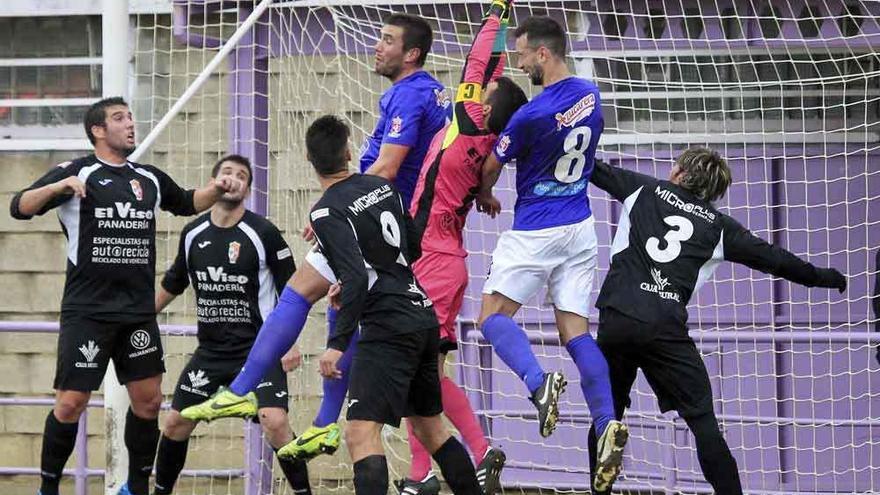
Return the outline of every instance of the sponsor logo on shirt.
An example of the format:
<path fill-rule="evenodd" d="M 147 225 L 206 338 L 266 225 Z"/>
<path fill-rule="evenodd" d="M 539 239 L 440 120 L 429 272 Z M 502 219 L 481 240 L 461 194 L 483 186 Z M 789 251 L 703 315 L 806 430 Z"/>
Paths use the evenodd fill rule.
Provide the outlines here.
<path fill-rule="evenodd" d="M 196 371 L 188 371 L 188 377 L 190 381 L 193 388 L 200 388 L 210 383 L 210 379 L 205 376 L 204 370 L 200 369 Z"/>
<path fill-rule="evenodd" d="M 715 220 L 716 214 L 706 207 L 692 203 L 686 203 L 673 192 L 669 190 L 656 186 L 655 193 L 658 197 L 672 206 L 710 222 Z"/>
<path fill-rule="evenodd" d="M 496 147 L 496 151 L 498 155 L 503 157 L 506 153 L 508 149 L 511 142 L 510 135 L 506 134 L 500 138 L 498 142 Z"/>
<path fill-rule="evenodd" d="M 211 244 L 211 241 L 202 241 L 204 242 L 200 242 L 197 244 L 200 249 L 203 249 Z"/>
<path fill-rule="evenodd" d="M 131 179 L 130 184 L 132 191 L 135 197 L 139 201 L 143 201 L 143 190 L 140 183 L 137 179 Z"/>
<path fill-rule="evenodd" d="M 682 301 L 678 293 L 670 290 L 668 292 L 666 289 L 670 284 L 668 277 L 664 277 L 659 269 L 653 267 L 650 272 L 654 283 L 644 282 L 640 284 L 640 289 L 644 291 L 656 294 L 662 299 L 671 300 L 678 302 Z"/>
<path fill-rule="evenodd" d="M 107 178 L 99 180 L 99 184 L 102 186 L 106 186 L 112 183 L 113 182 L 112 179 L 108 178 Z"/>
<path fill-rule="evenodd" d="M 391 126 L 387 136 L 393 138 L 397 138 L 401 136 L 401 132 L 403 127 L 403 119 L 399 116 L 392 117 Z"/>
<path fill-rule="evenodd" d="M 557 130 L 560 130 L 564 127 L 571 127 L 580 120 L 592 114 L 595 107 L 595 95 L 591 93 L 584 97 L 563 113 L 557 113 L 555 116 L 557 123 Z"/>
<path fill-rule="evenodd" d="M 320 208 L 313 211 L 310 216 L 312 221 L 315 221 L 321 218 L 323 218 L 329 216 L 329 208 Z"/>
<path fill-rule="evenodd" d="M 240 250 L 241 244 L 236 241 L 231 241 L 228 246 L 228 258 L 230 264 L 236 264 L 240 254 Z"/>
<path fill-rule="evenodd" d="M 207 266 L 207 271 L 201 270 L 195 270 L 197 282 L 203 282 L 246 284 L 249 280 L 247 276 L 227 273 L 223 267 Z M 199 284 L 199 288 L 202 289 L 202 284 Z"/>
<path fill-rule="evenodd" d="M 348 206 L 349 210 L 356 216 L 371 206 L 387 198 L 393 194 L 393 190 L 389 184 L 384 184 L 376 189 L 354 200 L 352 204 Z M 313 221 L 314 217 L 315 213 L 313 213 Z"/>
<path fill-rule="evenodd" d="M 278 251 L 277 250 L 276 256 L 279 261 L 287 258 L 292 256 L 292 254 L 290 248 L 285 248 Z"/>
<path fill-rule="evenodd" d="M 451 103 L 451 100 L 445 88 L 443 89 L 434 89 L 434 92 L 437 106 L 444 108 L 448 108 Z"/>
<path fill-rule="evenodd" d="M 98 363 L 93 362 L 100 350 L 99 346 L 97 346 L 93 340 L 89 340 L 87 343 L 80 346 L 79 350 L 85 358 L 87 362 L 75 362 L 75 368 L 98 368 Z"/>

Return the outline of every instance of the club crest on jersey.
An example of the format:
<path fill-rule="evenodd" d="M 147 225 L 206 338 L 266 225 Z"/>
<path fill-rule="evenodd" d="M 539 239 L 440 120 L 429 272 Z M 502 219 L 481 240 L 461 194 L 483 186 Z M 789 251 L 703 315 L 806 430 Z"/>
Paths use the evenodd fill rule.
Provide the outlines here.
<path fill-rule="evenodd" d="M 555 116 L 557 123 L 557 130 L 560 130 L 564 127 L 571 127 L 580 120 L 592 114 L 595 107 L 595 95 L 591 93 L 584 97 L 563 113 L 557 113 Z"/>
<path fill-rule="evenodd" d="M 444 89 L 434 89 L 434 92 L 437 106 L 444 108 L 448 108 L 451 103 L 451 100 L 447 92 L 444 87 Z"/>
<path fill-rule="evenodd" d="M 130 185 L 131 189 L 135 197 L 138 201 L 143 201 L 143 190 L 140 183 L 138 179 L 130 179 Z"/>
<path fill-rule="evenodd" d="M 401 132 L 403 127 L 403 120 L 401 116 L 396 116 L 392 118 L 391 125 L 388 135 L 388 137 L 397 138 L 401 136 Z"/>
<path fill-rule="evenodd" d="M 508 149 L 511 142 L 510 135 L 503 135 L 499 140 L 496 147 L 496 150 L 499 156 L 504 156 Z"/>
<path fill-rule="evenodd" d="M 240 250 L 241 244 L 236 241 L 231 241 L 228 246 L 228 258 L 230 264 L 236 264 L 240 254 Z"/>

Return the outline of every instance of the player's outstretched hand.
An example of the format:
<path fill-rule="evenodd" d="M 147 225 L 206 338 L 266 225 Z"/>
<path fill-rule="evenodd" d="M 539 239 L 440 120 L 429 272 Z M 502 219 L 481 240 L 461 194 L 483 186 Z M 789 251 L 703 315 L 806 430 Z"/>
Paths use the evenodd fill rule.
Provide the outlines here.
<path fill-rule="evenodd" d="M 477 210 L 488 215 L 493 218 L 501 212 L 501 205 L 499 200 L 491 194 L 485 195 L 482 194 L 477 196 L 476 200 L 477 206 Z"/>
<path fill-rule="evenodd" d="M 53 184 L 51 189 L 55 195 L 72 194 L 83 199 L 86 195 L 86 190 L 85 185 L 77 176 L 71 176 Z"/>
<path fill-rule="evenodd" d="M 290 372 L 298 368 L 302 363 L 302 355 L 297 345 L 293 345 L 288 351 L 281 359 L 282 367 L 285 372 Z"/>
<path fill-rule="evenodd" d="M 319 373 L 325 378 L 338 379 L 342 377 L 342 372 L 335 366 L 343 354 L 342 352 L 332 348 L 328 348 L 321 356 L 319 359 Z"/>
<path fill-rule="evenodd" d="M 847 289 L 847 281 L 844 275 L 834 268 L 820 268 L 817 269 L 819 276 L 820 286 L 830 288 L 836 288 L 841 294 Z"/>

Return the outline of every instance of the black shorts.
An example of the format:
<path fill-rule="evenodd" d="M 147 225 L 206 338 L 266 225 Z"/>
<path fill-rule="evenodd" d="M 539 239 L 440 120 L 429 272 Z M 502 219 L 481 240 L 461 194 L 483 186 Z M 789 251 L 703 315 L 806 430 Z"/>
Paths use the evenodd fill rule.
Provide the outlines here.
<path fill-rule="evenodd" d="M 688 336 L 686 328 L 653 325 L 639 321 L 611 308 L 603 308 L 600 312 L 600 319 L 597 342 L 607 360 L 615 405 L 619 413 L 631 404 L 629 396 L 637 371 L 640 367 L 657 397 L 661 411 L 676 410 L 682 418 L 698 416 L 713 411 L 712 392 L 707 370 L 693 340 Z"/>
<path fill-rule="evenodd" d="M 179 411 L 185 408 L 202 402 L 211 396 L 221 386 L 228 386 L 240 371 L 246 360 L 246 356 L 229 358 L 196 349 L 194 353 L 182 372 L 175 388 L 172 403 L 172 409 Z M 276 407 L 288 410 L 289 397 L 288 392 L 287 377 L 279 360 L 277 364 L 269 369 L 255 390 L 259 408 Z"/>
<path fill-rule="evenodd" d="M 372 325 L 361 325 L 361 339 L 350 370 L 348 420 L 366 420 L 398 427 L 402 417 L 413 416 L 431 417 L 442 413 L 441 389 L 438 371 L 439 333 L 437 327 L 403 333 Z"/>
<path fill-rule="evenodd" d="M 122 384 L 164 374 L 163 349 L 155 316 L 135 323 L 124 323 L 103 321 L 80 313 L 61 313 L 55 380 L 53 387 L 57 390 L 73 390 L 87 392 L 97 390 L 101 385 L 110 359 L 112 358 L 118 380 Z"/>

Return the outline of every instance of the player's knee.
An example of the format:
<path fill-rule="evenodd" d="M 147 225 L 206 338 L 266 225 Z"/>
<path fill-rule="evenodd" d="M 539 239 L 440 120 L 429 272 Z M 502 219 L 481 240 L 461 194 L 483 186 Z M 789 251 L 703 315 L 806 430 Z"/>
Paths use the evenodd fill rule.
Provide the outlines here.
<path fill-rule="evenodd" d="M 381 444 L 380 434 L 381 432 L 381 426 L 375 428 L 371 423 L 358 421 L 356 422 L 352 421 L 347 424 L 344 433 L 344 441 L 349 449 L 366 447 L 376 443 Z"/>
<path fill-rule="evenodd" d="M 259 420 L 263 431 L 269 439 L 276 439 L 287 436 L 289 431 L 288 417 L 285 411 L 280 408 L 263 408 L 259 410 Z"/>
<path fill-rule="evenodd" d="M 89 398 L 88 395 L 65 395 L 57 398 L 55 403 L 54 412 L 57 419 L 64 423 L 71 423 L 77 421 L 87 406 Z"/>
<path fill-rule="evenodd" d="M 166 437 L 175 441 L 182 441 L 187 439 L 191 434 L 195 426 L 195 423 L 182 417 L 178 411 L 172 410 L 167 414 L 163 427 L 163 435 Z"/>
<path fill-rule="evenodd" d="M 148 395 L 144 395 L 136 398 L 132 397 L 131 404 L 131 409 L 136 416 L 146 419 L 150 419 L 158 417 L 162 402 L 162 396 L 160 392 L 156 394 Z"/>

